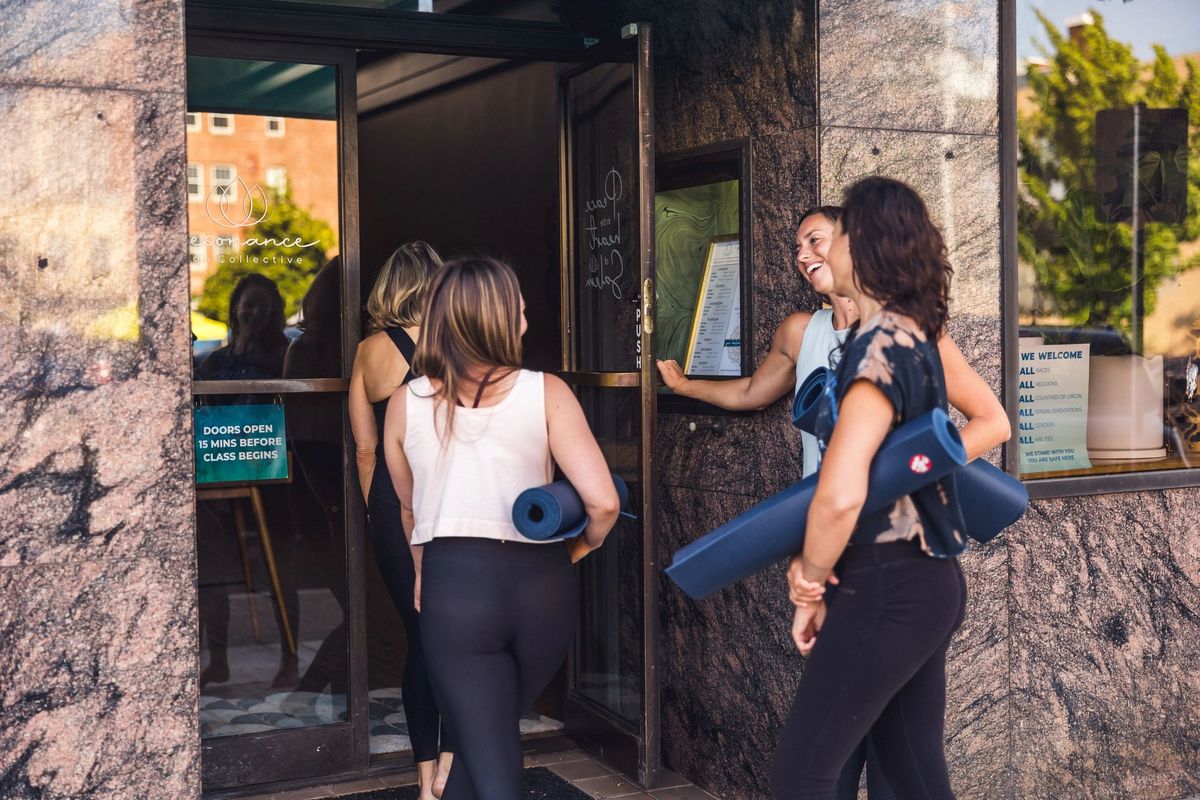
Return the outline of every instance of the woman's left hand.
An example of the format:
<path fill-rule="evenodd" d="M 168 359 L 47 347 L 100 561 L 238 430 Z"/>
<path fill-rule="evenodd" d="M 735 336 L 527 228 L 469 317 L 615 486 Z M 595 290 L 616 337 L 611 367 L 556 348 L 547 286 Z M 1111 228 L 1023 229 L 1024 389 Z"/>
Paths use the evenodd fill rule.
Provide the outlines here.
<path fill-rule="evenodd" d="M 807 656 L 813 649 L 819 631 L 823 625 L 827 614 L 827 607 L 823 600 L 818 602 L 796 607 L 792 629 L 793 640 L 802 656 Z"/>
<path fill-rule="evenodd" d="M 798 555 L 792 558 L 788 571 L 789 599 L 799 607 L 822 600 L 825 592 L 825 583 L 806 579 L 804 574 L 802 557 Z M 828 583 L 836 586 L 838 582 L 837 576 L 830 572 Z"/>

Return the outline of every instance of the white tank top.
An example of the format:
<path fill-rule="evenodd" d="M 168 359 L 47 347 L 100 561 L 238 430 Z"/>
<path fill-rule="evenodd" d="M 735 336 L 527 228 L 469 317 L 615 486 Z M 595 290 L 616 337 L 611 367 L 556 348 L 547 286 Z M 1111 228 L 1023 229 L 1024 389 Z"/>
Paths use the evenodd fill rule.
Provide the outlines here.
<path fill-rule="evenodd" d="M 546 420 L 543 373 L 521 370 L 511 390 L 497 405 L 477 408 L 456 407 L 452 435 L 444 443 L 439 434 L 445 428 L 445 405 L 435 395 L 430 381 L 423 376 L 407 383 L 405 453 L 413 474 L 414 544 L 423 544 L 439 537 L 473 537 L 529 543 L 512 524 L 512 505 L 523 490 L 549 483 L 553 473 Z"/>
<path fill-rule="evenodd" d="M 815 370 L 821 367 L 835 368 L 840 357 L 840 348 L 848 338 L 849 328 L 839 331 L 833 328 L 833 309 L 824 308 L 813 313 L 804 333 L 796 364 L 796 392 L 807 377 Z M 816 436 L 801 431 L 802 447 L 802 475 L 806 477 L 816 472 L 820 461 L 820 453 Z"/>

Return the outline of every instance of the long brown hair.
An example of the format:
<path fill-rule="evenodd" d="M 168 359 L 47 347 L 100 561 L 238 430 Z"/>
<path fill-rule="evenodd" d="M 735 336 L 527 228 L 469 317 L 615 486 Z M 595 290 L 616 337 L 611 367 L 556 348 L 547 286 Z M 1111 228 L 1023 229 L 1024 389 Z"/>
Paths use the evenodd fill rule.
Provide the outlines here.
<path fill-rule="evenodd" d="M 940 337 L 947 319 L 953 270 L 949 262 L 943 236 L 931 219 L 920 195 L 904 182 L 882 177 L 870 177 L 857 182 L 845 192 L 841 225 L 848 235 L 856 285 L 861 291 L 880 302 L 884 307 L 912 318 L 931 341 Z"/>
<path fill-rule="evenodd" d="M 413 369 L 419 374 L 442 383 L 437 395 L 446 404 L 446 425 L 442 438 L 447 440 L 452 429 L 455 408 L 462 389 L 476 382 L 470 372 L 497 366 L 499 378 L 520 368 L 522 356 L 521 333 L 521 294 L 517 277 L 508 264 L 486 256 L 453 259 L 436 272 L 429 289 L 423 316 L 422 331 L 414 357 Z"/>

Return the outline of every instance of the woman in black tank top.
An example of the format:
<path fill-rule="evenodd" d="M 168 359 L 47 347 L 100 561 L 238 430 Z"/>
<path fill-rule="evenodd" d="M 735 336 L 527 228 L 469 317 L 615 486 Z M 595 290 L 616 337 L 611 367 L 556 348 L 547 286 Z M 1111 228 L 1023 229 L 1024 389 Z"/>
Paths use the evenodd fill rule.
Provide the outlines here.
<path fill-rule="evenodd" d="M 372 544 L 377 566 L 404 625 L 408 647 L 402 681 L 402 698 L 412 748 L 420 779 L 420 800 L 433 800 L 446 780 L 454 748 L 448 731 L 442 726 L 421 643 L 420 617 L 414 605 L 415 569 L 401 515 L 401 507 L 387 470 L 382 448 L 385 412 L 392 392 L 414 377 L 411 371 L 420 316 L 431 277 L 442 264 L 440 257 L 427 243 L 417 241 L 400 246 L 385 263 L 367 301 L 367 310 L 372 334 L 360 343 L 355 359 L 349 395 L 351 422 L 355 439 L 358 471 L 368 508 Z"/>

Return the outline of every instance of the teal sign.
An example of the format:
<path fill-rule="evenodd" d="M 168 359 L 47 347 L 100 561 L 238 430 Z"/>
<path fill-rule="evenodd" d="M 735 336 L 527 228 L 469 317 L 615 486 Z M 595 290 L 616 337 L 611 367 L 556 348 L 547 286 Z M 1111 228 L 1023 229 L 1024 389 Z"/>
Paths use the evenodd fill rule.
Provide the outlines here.
<path fill-rule="evenodd" d="M 288 478 L 284 408 L 275 404 L 200 406 L 194 409 L 194 427 L 196 478 L 197 484 L 283 480 Z"/>

